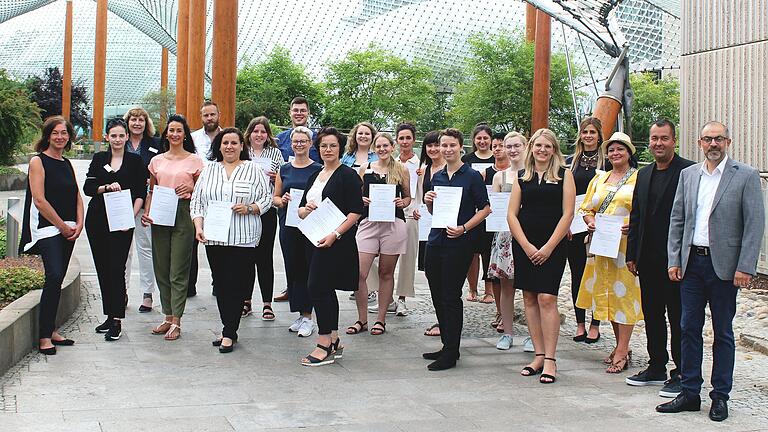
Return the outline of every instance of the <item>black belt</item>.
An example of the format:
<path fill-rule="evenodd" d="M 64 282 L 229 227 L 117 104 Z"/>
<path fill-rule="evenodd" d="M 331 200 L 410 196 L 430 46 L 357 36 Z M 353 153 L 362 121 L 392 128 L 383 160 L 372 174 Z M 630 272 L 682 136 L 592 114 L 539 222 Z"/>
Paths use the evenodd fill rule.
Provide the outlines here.
<path fill-rule="evenodd" d="M 710 256 L 710 249 L 709 247 L 699 246 L 694 246 L 696 245 L 692 246 L 692 250 L 696 255 L 703 256 Z"/>

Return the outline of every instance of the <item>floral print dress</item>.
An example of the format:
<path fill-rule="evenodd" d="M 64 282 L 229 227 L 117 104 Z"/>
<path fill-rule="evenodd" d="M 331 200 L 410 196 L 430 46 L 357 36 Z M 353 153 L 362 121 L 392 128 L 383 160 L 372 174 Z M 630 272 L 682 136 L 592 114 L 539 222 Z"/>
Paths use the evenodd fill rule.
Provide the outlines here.
<path fill-rule="evenodd" d="M 508 279 L 510 280 L 514 278 L 514 270 L 512 248 L 513 237 L 510 232 L 499 232 L 494 235 L 491 247 L 491 253 L 489 261 L 488 277 L 495 279 Z M 501 192 L 511 193 L 513 183 L 507 183 L 507 169 L 502 172 L 502 181 Z"/>

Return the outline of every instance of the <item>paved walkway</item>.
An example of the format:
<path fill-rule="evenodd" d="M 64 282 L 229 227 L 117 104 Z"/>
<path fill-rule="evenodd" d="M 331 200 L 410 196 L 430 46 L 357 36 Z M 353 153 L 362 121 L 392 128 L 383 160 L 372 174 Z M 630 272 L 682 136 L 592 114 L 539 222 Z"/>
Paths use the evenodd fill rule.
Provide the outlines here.
<path fill-rule="evenodd" d="M 438 348 L 438 340 L 421 335 L 434 319 L 423 274 L 417 275 L 417 299 L 408 303 L 414 313 L 406 317 L 389 317 L 386 335 L 341 336 L 346 348 L 344 358 L 334 365 L 317 368 L 301 367 L 298 360 L 314 346 L 314 338 L 301 339 L 285 330 L 294 318 L 284 303 L 275 303 L 277 321 L 265 322 L 255 315 L 242 320 L 239 343 L 232 354 L 222 355 L 209 344 L 221 329 L 214 297 L 210 296 L 210 277 L 202 249 L 198 296 L 188 301 L 181 340 L 168 343 L 148 331 L 163 319 L 157 306 L 152 314 L 137 314 L 140 299 L 135 268 L 123 338 L 110 344 L 92 330 L 103 319 L 92 259 L 84 237 L 79 240 L 75 252 L 83 267 L 83 306 L 63 328 L 63 333 L 77 340 L 76 346 L 61 348 L 55 357 L 31 354 L 0 379 L 0 431 L 221 431 L 484 431 L 603 431 L 709 430 L 768 431 L 768 357 L 739 349 L 730 419 L 717 425 L 707 418 L 708 402 L 701 412 L 661 416 L 652 407 L 665 400 L 657 396 L 658 387 L 635 388 L 625 385 L 623 375 L 606 375 L 601 360 L 613 344 L 606 326 L 602 341 L 593 347 L 570 342 L 571 328 L 565 325 L 558 349 L 559 379 L 555 385 L 542 385 L 517 373 L 532 357 L 520 349 L 521 336 L 509 352 L 495 350 L 496 335 L 487 325 L 494 307 L 467 303 L 461 357 L 457 369 L 429 373 L 420 353 Z M 342 327 L 356 320 L 353 302 L 340 294 Z M 282 262 L 276 246 L 276 288 L 285 284 Z M 642 358 L 644 341 L 641 335 L 632 339 L 636 357 Z M 630 372 L 640 370 L 642 359 L 634 362 Z"/>

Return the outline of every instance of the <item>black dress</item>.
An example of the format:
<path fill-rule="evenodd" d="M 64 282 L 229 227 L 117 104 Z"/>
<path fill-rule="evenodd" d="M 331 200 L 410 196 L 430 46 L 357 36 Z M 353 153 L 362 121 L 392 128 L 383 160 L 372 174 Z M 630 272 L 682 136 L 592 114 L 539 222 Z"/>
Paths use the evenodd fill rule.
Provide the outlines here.
<path fill-rule="evenodd" d="M 565 171 L 562 167 L 558 174 L 562 179 L 554 183 L 544 181 L 540 182 L 537 174 L 529 181 L 522 181 L 524 170 L 519 171 L 519 183 L 521 190 L 521 208 L 518 214 L 518 219 L 525 235 L 529 242 L 538 248 L 542 247 L 550 238 L 562 216 L 563 187 L 565 175 Z M 533 292 L 557 295 L 564 270 L 567 253 L 566 243 L 563 239 L 555 248 L 549 258 L 543 265 L 537 266 L 533 264 L 517 241 L 513 242 L 512 247 L 515 270 L 515 288 Z"/>

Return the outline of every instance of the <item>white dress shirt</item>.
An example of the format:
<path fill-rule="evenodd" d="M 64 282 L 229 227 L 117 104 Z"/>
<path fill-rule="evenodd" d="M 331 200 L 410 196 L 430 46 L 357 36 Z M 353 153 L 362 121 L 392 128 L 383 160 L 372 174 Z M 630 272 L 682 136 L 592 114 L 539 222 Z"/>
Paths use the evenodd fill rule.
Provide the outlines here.
<path fill-rule="evenodd" d="M 195 146 L 196 152 L 201 159 L 207 164 L 212 162 L 208 158 L 212 142 L 212 140 L 206 132 L 204 127 L 191 133 L 191 137 L 193 141 Z M 222 130 L 219 126 L 218 131 Z"/>
<path fill-rule="evenodd" d="M 698 189 L 697 202 L 693 240 L 693 245 L 700 246 L 709 247 L 709 219 L 714 198 L 723 174 L 728 157 L 726 155 L 719 165 L 715 168 L 711 174 L 708 172 L 706 162 L 702 163 L 700 181 Z"/>
<path fill-rule="evenodd" d="M 419 168 L 420 164 L 420 160 L 418 155 L 414 154 L 411 158 L 404 162 L 398 157 L 397 161 L 403 164 L 408 170 L 408 174 L 410 175 L 411 170 L 415 171 Z M 413 211 L 419 207 L 419 205 L 416 198 L 412 198 L 410 205 L 405 208 L 404 209 L 405 216 L 408 220 L 413 218 Z M 418 191 L 414 190 L 410 191 L 411 196 L 416 197 Z M 418 188 L 418 180 L 416 183 Z M 410 178 L 407 180 L 410 181 Z"/>

